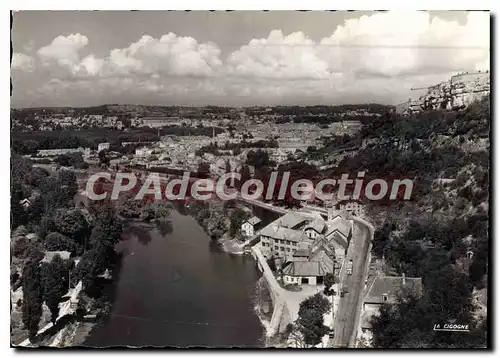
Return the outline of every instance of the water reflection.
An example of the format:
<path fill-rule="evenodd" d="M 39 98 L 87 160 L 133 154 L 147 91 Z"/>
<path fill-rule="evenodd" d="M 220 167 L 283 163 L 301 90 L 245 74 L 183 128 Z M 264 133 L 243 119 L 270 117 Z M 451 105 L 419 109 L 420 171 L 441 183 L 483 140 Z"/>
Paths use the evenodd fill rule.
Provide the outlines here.
<path fill-rule="evenodd" d="M 110 316 L 94 329 L 86 343 L 91 346 L 114 346 L 119 345 L 142 346 L 177 346 L 181 347 L 196 346 L 224 347 L 233 346 L 258 346 L 263 330 L 254 312 L 251 297 L 259 274 L 251 257 L 229 255 L 221 250 L 218 244 L 210 239 L 194 219 L 173 210 L 171 216 L 172 231 L 165 236 L 156 226 L 130 225 L 124 230 L 128 240 L 121 243 L 122 253 L 130 252 L 124 259 L 119 277 L 115 284 L 117 293 Z"/>
<path fill-rule="evenodd" d="M 165 236 L 172 233 L 173 231 L 173 226 L 171 221 L 169 220 L 159 220 L 156 222 L 156 226 L 162 236 Z"/>
<path fill-rule="evenodd" d="M 137 224 L 135 225 L 128 225 L 127 229 L 128 229 L 131 235 L 139 241 L 142 245 L 147 246 L 151 241 L 151 227 L 145 226 L 143 225 L 145 224 Z"/>

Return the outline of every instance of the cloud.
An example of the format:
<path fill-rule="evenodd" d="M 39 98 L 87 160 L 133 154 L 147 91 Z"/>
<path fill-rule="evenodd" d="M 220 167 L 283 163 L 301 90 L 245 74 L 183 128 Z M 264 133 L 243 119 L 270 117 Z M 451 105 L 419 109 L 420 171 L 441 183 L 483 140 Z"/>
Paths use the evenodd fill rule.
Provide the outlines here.
<path fill-rule="evenodd" d="M 447 79 L 457 72 L 489 69 L 490 18 L 488 12 L 469 12 L 463 23 L 443 19 L 424 12 L 391 12 L 375 13 L 347 20 L 322 38 L 314 38 L 303 31 L 288 33 L 276 28 L 263 38 L 255 38 L 223 56 L 218 45 L 210 42 L 200 43 L 195 38 L 180 36 L 171 32 L 157 38 L 146 35 L 122 48 L 111 48 L 104 55 L 88 54 L 88 38 L 80 33 L 57 37 L 49 44 L 36 52 L 44 66 L 39 70 L 45 74 L 45 81 L 40 87 L 39 96 L 47 98 L 52 92 L 69 99 L 73 96 L 93 103 L 112 102 L 154 103 L 217 104 L 302 104 L 360 102 L 375 101 L 394 104 L 409 98 L 412 87 L 428 86 Z M 13 68 L 33 71 L 35 60 L 26 55 L 14 54 Z M 49 79 L 60 79 L 49 83 Z"/>
<path fill-rule="evenodd" d="M 79 64 L 74 65 L 70 68 L 73 75 L 81 77 L 91 76 L 95 76 L 99 74 L 104 64 L 104 60 L 96 58 L 93 54 L 86 56 Z"/>
<path fill-rule="evenodd" d="M 180 37 L 173 33 L 169 33 L 158 39 L 146 35 L 141 37 L 138 41 L 131 44 L 127 48 L 112 49 L 107 57 L 100 59 L 90 56 L 83 60 L 73 69 L 73 74 L 93 76 L 98 75 L 104 77 L 137 75 L 142 76 L 148 76 L 154 74 L 168 76 L 214 76 L 222 65 L 220 58 L 220 49 L 213 43 L 198 43 L 193 37 Z"/>
<path fill-rule="evenodd" d="M 354 73 L 361 74 L 388 76 L 397 76 L 467 70 L 474 70 L 477 64 L 489 58 L 489 12 L 469 12 L 464 26 L 457 22 L 444 20 L 437 17 L 432 18 L 428 12 L 393 12 L 376 13 L 370 16 L 363 16 L 358 19 L 347 20 L 343 26 L 339 26 L 331 36 L 321 40 L 321 45 L 331 45 L 333 53 L 341 59 L 341 64 L 345 69 Z"/>
<path fill-rule="evenodd" d="M 34 59 L 30 56 L 26 55 L 22 53 L 14 53 L 12 57 L 11 68 L 13 70 L 17 70 L 25 72 L 33 72 L 35 69 L 35 63 Z"/>
<path fill-rule="evenodd" d="M 80 60 L 80 56 L 79 52 L 88 45 L 88 38 L 80 33 L 75 34 L 71 34 L 67 36 L 58 36 L 50 44 L 39 49 L 37 53 L 44 64 L 49 65 L 55 62 L 61 66 L 71 67 L 77 64 Z"/>
<path fill-rule="evenodd" d="M 392 12 L 377 12 L 357 19 L 349 19 L 329 36 L 315 42 L 299 31 L 285 36 L 281 30 L 273 30 L 265 39 L 254 39 L 230 55 L 227 62 L 229 73 L 243 76 L 282 79 L 295 79 L 299 78 L 333 80 L 337 74 L 359 76 L 383 76 L 387 77 L 467 70 L 474 70 L 479 66 L 484 68 L 489 57 L 489 12 L 470 12 L 464 25 L 435 17 L 431 19 L 430 14 L 425 12 Z"/>
<path fill-rule="evenodd" d="M 272 30 L 267 38 L 263 39 L 252 39 L 247 45 L 243 46 L 238 50 L 229 55 L 227 62 L 227 70 L 230 75 L 243 76 L 249 77 L 298 79 L 303 78 L 316 79 L 331 78 L 332 74 L 325 59 L 320 58 L 318 46 L 302 32 L 294 32 L 284 37 L 282 30 Z"/>

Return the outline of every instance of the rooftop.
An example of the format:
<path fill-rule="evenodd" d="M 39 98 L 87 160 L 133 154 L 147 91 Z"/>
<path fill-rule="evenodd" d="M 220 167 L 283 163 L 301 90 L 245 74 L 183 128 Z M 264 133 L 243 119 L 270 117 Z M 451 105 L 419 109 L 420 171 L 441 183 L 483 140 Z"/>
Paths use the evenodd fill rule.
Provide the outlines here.
<path fill-rule="evenodd" d="M 323 233 L 325 227 L 325 223 L 324 220 L 320 219 L 316 219 L 305 227 L 305 229 L 311 229 L 315 231 L 320 234 Z"/>
<path fill-rule="evenodd" d="M 256 225 L 260 223 L 261 221 L 261 219 L 256 216 L 254 216 L 249 219 L 245 221 L 249 223 L 252 225 Z"/>
<path fill-rule="evenodd" d="M 345 219 L 338 215 L 339 216 L 335 216 L 332 220 L 327 221 L 327 230 L 324 236 L 328 236 L 337 231 L 345 237 L 347 238 L 348 237 L 351 230 L 351 223 L 350 221 Z"/>
<path fill-rule="evenodd" d="M 291 229 L 284 227 L 280 227 L 272 223 L 264 228 L 261 232 L 261 235 L 270 237 L 276 239 L 286 240 L 288 241 L 297 242 L 301 241 L 303 236 L 303 232 Z"/>
<path fill-rule="evenodd" d="M 404 290 L 412 291 L 418 295 L 422 295 L 423 286 L 422 285 L 422 278 L 412 278 L 401 276 L 402 277 L 386 276 L 378 276 L 371 285 L 365 298 L 364 303 L 374 303 L 378 304 L 389 303 L 395 303 L 397 294 Z M 387 295 L 387 301 L 384 301 L 384 295 Z"/>
<path fill-rule="evenodd" d="M 322 266 L 320 262 L 316 261 L 293 261 L 286 265 L 283 269 L 283 274 L 291 276 L 313 276 L 317 277 L 319 276 L 323 276 L 327 273 Z"/>
<path fill-rule="evenodd" d="M 299 215 L 295 213 L 288 213 L 283 216 L 274 222 L 279 222 L 281 226 L 291 229 L 295 228 L 306 221 L 308 219 L 301 215 Z"/>

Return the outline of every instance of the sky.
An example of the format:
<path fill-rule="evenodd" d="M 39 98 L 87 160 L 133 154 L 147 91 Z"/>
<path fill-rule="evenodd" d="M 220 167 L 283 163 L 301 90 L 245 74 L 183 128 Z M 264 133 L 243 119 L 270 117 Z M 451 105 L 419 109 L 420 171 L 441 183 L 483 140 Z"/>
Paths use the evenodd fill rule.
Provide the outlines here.
<path fill-rule="evenodd" d="M 12 107 L 61 106 L 89 106 L 109 103 L 157 105 L 223 105 L 227 106 L 340 104 L 376 102 L 397 105 L 416 93 L 412 89 L 436 84 L 459 72 L 471 72 L 489 69 L 490 47 L 490 16 L 489 12 L 443 11 L 364 12 L 290 11 L 213 11 L 20 11 L 13 14 L 11 37 L 13 49 L 11 72 L 13 90 L 11 101 Z"/>

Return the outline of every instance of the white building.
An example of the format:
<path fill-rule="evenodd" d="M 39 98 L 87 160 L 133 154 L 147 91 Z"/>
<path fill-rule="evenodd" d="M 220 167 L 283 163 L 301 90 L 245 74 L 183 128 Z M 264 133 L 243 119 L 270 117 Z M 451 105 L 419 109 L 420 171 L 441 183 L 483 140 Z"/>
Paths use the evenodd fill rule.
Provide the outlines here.
<path fill-rule="evenodd" d="M 50 263 L 53 259 L 55 256 L 59 256 L 64 260 L 68 260 L 70 257 L 71 253 L 67 251 L 47 251 L 46 250 L 45 255 L 41 262 L 43 262 Z"/>
<path fill-rule="evenodd" d="M 99 143 L 98 146 L 98 152 L 100 152 L 104 150 L 109 150 L 110 147 L 110 143 Z"/>
<path fill-rule="evenodd" d="M 135 155 L 138 157 L 147 157 L 152 155 L 153 151 L 151 148 L 145 147 L 140 147 L 142 148 L 137 148 L 135 151 Z"/>
<path fill-rule="evenodd" d="M 339 202 L 338 205 L 340 211 L 344 211 L 348 212 L 357 216 L 362 216 L 364 213 L 364 206 L 361 202 L 354 200 L 344 200 L 346 201 Z"/>
<path fill-rule="evenodd" d="M 297 246 L 300 241 L 302 241 L 302 236 L 305 235 L 301 229 L 307 222 L 307 218 L 303 216 L 293 213 L 289 213 L 271 223 L 262 229 L 260 233 L 260 240 L 262 248 L 262 253 L 267 257 L 282 257 L 291 256 L 297 250 Z"/>
<path fill-rule="evenodd" d="M 332 261 L 321 256 L 316 256 L 318 250 L 322 247 L 327 247 L 328 255 L 334 258 L 336 262 L 341 263 L 344 259 L 352 234 L 352 228 L 353 222 L 344 218 L 330 210 L 326 219 L 319 215 L 311 215 L 304 213 L 289 213 L 273 222 L 261 230 L 260 235 L 261 250 L 264 256 L 268 258 L 273 257 L 281 259 L 285 266 L 292 262 L 316 262 L 316 268 L 312 270 L 313 264 L 292 264 L 288 269 L 288 277 L 317 277 L 322 276 L 318 264 L 321 260 Z M 314 271 L 319 275 L 305 275 Z M 310 279 L 303 281 L 312 282 L 318 282 Z"/>
<path fill-rule="evenodd" d="M 260 218 L 254 216 L 249 219 L 243 222 L 241 226 L 241 230 L 244 236 L 250 237 L 253 236 L 257 228 L 257 227 L 261 222 Z"/>
<path fill-rule="evenodd" d="M 304 254 L 303 259 L 292 261 L 285 264 L 282 271 L 283 275 L 283 280 L 285 284 L 305 284 L 314 285 L 323 284 L 324 277 L 329 273 L 338 274 L 339 271 L 336 262 L 333 250 L 327 245 L 322 245 L 310 251 L 306 257 Z"/>

